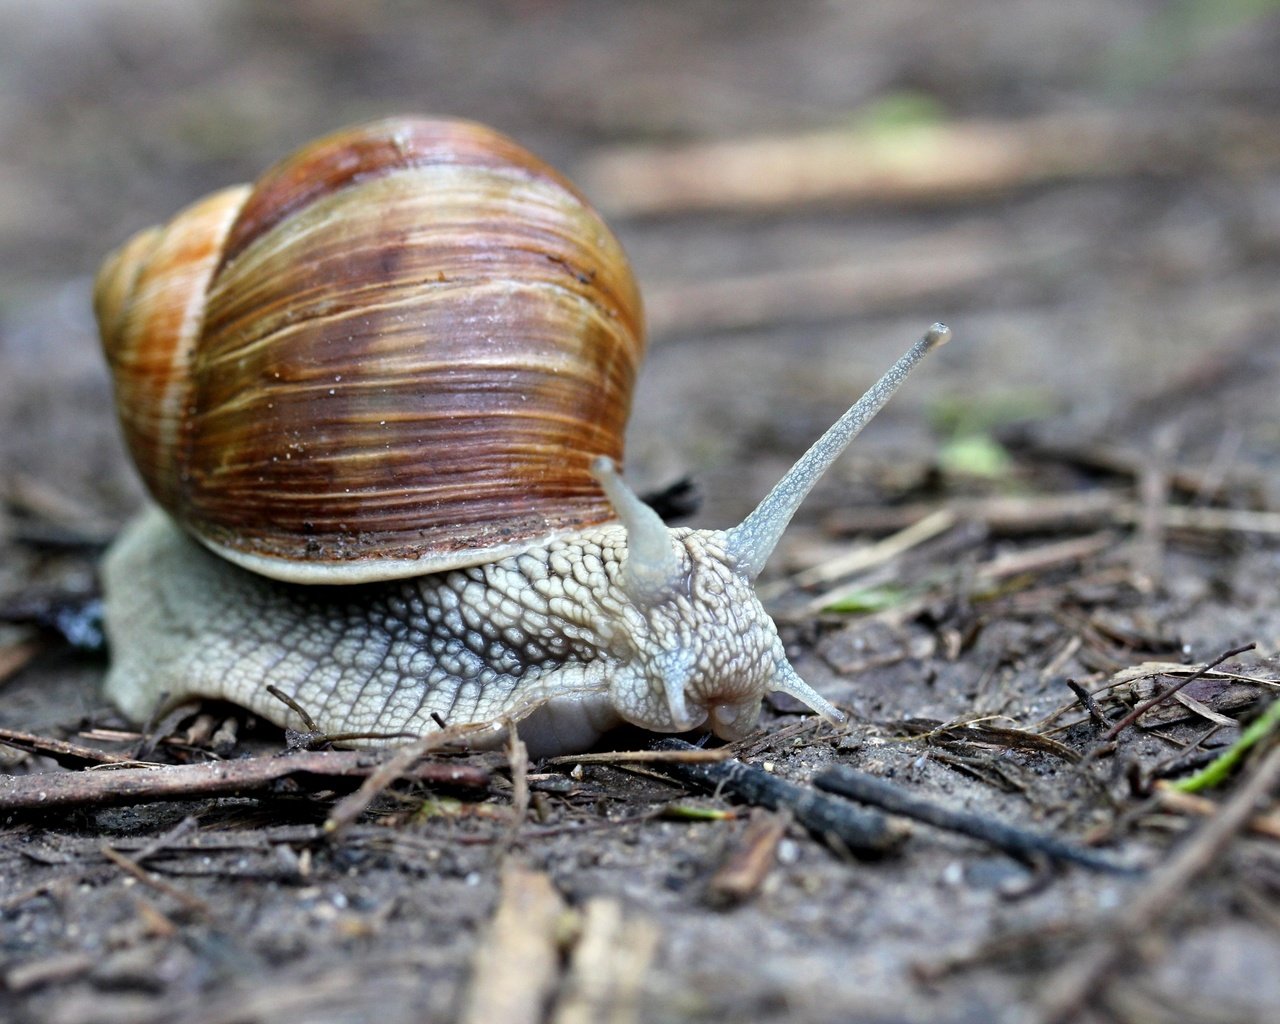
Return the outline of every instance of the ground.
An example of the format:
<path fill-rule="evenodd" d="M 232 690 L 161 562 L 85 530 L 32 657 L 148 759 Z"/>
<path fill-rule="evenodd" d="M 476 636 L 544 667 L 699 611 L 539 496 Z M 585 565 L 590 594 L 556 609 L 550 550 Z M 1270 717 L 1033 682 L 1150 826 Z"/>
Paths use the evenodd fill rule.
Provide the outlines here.
<path fill-rule="evenodd" d="M 1273 780 L 1250 827 L 1230 820 L 1274 765 L 1265 743 L 1197 804 L 1156 786 L 1227 748 L 1270 700 L 1280 674 L 1280 434 L 1275 413 L 1280 377 L 1280 13 L 1273 4 L 789 3 L 254 4 L 72 0 L 55 6 L 0 2 L 0 486 L 0 577 L 9 619 L 59 593 L 91 591 L 97 550 L 142 500 L 118 439 L 89 309 L 90 275 L 109 248 L 212 188 L 250 177 L 297 144 L 343 123 L 401 110 L 473 117 L 505 130 L 583 184 L 629 249 L 646 298 L 652 341 L 629 430 L 628 474 L 643 489 L 690 477 L 704 497 L 697 525 L 737 522 L 804 447 L 933 320 L 947 320 L 956 338 L 924 367 L 805 505 L 762 583 L 800 674 L 852 716 L 837 730 L 778 700 L 735 755 L 799 783 L 838 763 L 889 779 L 935 802 L 1098 848 L 1139 875 L 1021 862 L 974 840 L 921 825 L 890 855 L 854 857 L 785 820 L 616 761 L 513 765 L 500 752 L 466 759 L 490 780 L 477 786 L 399 785 L 334 836 L 321 827 L 349 780 L 304 776 L 259 793 L 0 815 L 0 1017 L 17 1021 L 476 1020 L 506 998 L 511 1019 L 894 1021 L 1275 1019 L 1280 1000 L 1280 876 Z M 137 742 L 98 694 L 104 665 L 25 625 L 4 631 L 0 727 L 124 754 Z M 148 756 L 183 763 L 284 749 L 281 734 L 247 721 L 230 749 L 198 735 Z M 1255 644 L 1137 723 L 1117 728 L 1129 708 L 1222 653 Z M 728 901 L 716 871 L 756 852 L 755 880 Z M 0 746 L 8 775 L 61 771 L 55 760 Z M 1091 718 L 1068 682 L 1095 694 L 1104 723 Z M 624 732 L 600 749 L 642 748 L 645 736 Z"/>

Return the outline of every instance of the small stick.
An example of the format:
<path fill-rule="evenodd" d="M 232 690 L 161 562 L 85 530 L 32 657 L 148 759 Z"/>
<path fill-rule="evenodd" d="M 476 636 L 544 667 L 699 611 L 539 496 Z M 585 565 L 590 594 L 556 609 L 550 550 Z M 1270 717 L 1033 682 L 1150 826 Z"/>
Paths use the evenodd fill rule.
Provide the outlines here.
<path fill-rule="evenodd" d="M 499 1021 L 509 1024 L 535 1024 L 544 1019 L 545 1005 L 554 992 L 559 975 L 559 940 L 566 908 L 549 875 L 509 861 L 504 865 L 498 906 L 473 957 L 471 974 L 460 1019 L 464 1024 L 488 1024 Z"/>
<path fill-rule="evenodd" d="M 89 765 L 118 764 L 138 765 L 137 761 L 129 757 L 53 738 L 11 729 L 0 728 L 0 743 L 37 755 L 50 758 L 64 767 L 80 768 Z"/>
<path fill-rule="evenodd" d="M 1087 112 L 1003 120 L 974 120 L 906 126 L 889 135 L 846 128 L 791 135 L 765 135 L 660 146 L 649 144 L 608 149 L 596 153 L 577 173 L 589 193 L 616 215 L 637 216 L 704 210 L 761 212 L 817 203 L 954 202 L 1050 181 L 1124 174 L 1150 168 L 1157 152 L 1166 157 L 1189 144 L 1186 137 L 1157 136 L 1154 124 L 1134 124 L 1106 113 Z"/>
<path fill-rule="evenodd" d="M 954 515 L 945 510 L 940 510 L 873 544 L 858 548 L 840 558 L 831 559 L 799 574 L 785 582 L 789 585 L 804 586 L 826 583 L 863 572 L 892 560 L 921 544 L 951 529 L 957 521 Z M 804 612 L 817 613 L 837 602 L 849 588 L 844 584 L 834 593 L 827 591 L 808 601 L 804 607 Z"/>
<path fill-rule="evenodd" d="M 687 280 L 657 282 L 646 294 L 646 320 L 655 339 L 694 335 L 790 322 L 870 314 L 887 309 L 917 309 L 932 305 L 950 305 L 947 300 L 1040 262 L 1055 263 L 1071 246 L 1061 239 L 1041 239 L 1029 248 L 1014 247 L 998 232 L 951 228 L 903 244 L 886 246 L 873 261 L 827 261 L 691 282 Z"/>
<path fill-rule="evenodd" d="M 905 837 L 905 832 L 880 813 L 856 807 L 802 785 L 778 778 L 759 768 L 734 759 L 712 764 L 664 762 L 659 769 L 684 783 L 712 793 L 725 792 L 747 803 L 772 810 L 785 809 L 791 812 L 795 820 L 817 837 L 844 850 L 867 854 L 882 854 L 899 845 Z M 698 749 L 684 741 L 666 737 L 653 745 L 660 750 Z"/>
<path fill-rule="evenodd" d="M 1095 938 L 1046 981 L 1036 1024 L 1056 1024 L 1075 1019 L 1079 1010 L 1098 989 L 1108 971 L 1116 968 L 1121 954 L 1128 946 L 1150 935 L 1151 929 L 1188 888 L 1194 879 L 1219 861 L 1230 843 L 1253 816 L 1256 804 L 1280 782 L 1280 746 L 1270 752 L 1253 774 L 1201 829 L 1177 849 L 1171 859 L 1151 874 L 1147 882 L 1121 912 L 1092 930 Z"/>
<path fill-rule="evenodd" d="M 1176 427 L 1172 424 L 1165 424 L 1156 434 L 1153 453 L 1141 463 L 1138 475 L 1139 509 L 1131 561 L 1138 589 L 1149 593 L 1159 588 L 1162 578 L 1166 536 L 1166 525 L 1163 513 L 1167 506 L 1170 492 L 1169 467 L 1176 443 Z"/>
<path fill-rule="evenodd" d="M 1193 681 L 1200 678 L 1227 660 L 1233 657 L 1256 648 L 1256 643 L 1251 643 L 1226 651 L 1214 660 L 1155 696 L 1140 704 L 1112 726 L 1103 736 L 1104 741 L 1113 740 L 1126 728 L 1148 711 L 1169 699 L 1178 691 Z"/>
<path fill-rule="evenodd" d="M 300 718 L 307 733 L 319 735 L 320 731 L 314 719 L 304 707 L 292 697 L 274 685 L 268 685 L 265 691 L 284 704 Z"/>
<path fill-rule="evenodd" d="M 1201 817 L 1207 817 L 1217 813 L 1220 805 L 1211 799 L 1182 791 L 1166 781 L 1158 781 L 1155 785 L 1155 799 L 1162 809 L 1180 813 L 1191 814 Z M 1280 813 L 1266 813 L 1253 815 L 1248 821 L 1246 826 L 1248 830 L 1258 835 L 1273 839 L 1280 839 Z"/>
<path fill-rule="evenodd" d="M 923 799 L 883 779 L 839 765 L 815 777 L 814 784 L 818 787 L 942 829 L 960 833 L 990 844 L 1020 858 L 1039 855 L 1076 864 L 1094 870 L 1120 874 L 1135 874 L 1139 869 L 1118 863 L 1108 857 L 1053 837 L 1039 834 L 969 812 L 955 810 Z"/>
<path fill-rule="evenodd" d="M 64 984 L 86 974 L 98 963 L 99 957 L 80 952 L 57 953 L 39 960 L 22 963 L 8 967 L 0 978 L 9 993 L 20 993 L 27 989 L 45 986 Z"/>
<path fill-rule="evenodd" d="M 1049 494 L 1033 497 L 1001 497 L 951 500 L 947 505 L 959 521 L 976 520 L 987 526 L 995 534 L 1012 535 L 1053 530 L 1075 531 L 1103 526 L 1136 526 L 1141 520 L 1143 507 L 1111 490 L 1096 490 L 1073 494 Z M 1266 536 L 1280 535 L 1280 512 L 1167 504 L 1160 509 L 1160 523 L 1164 529 L 1209 534 L 1251 533 Z M 825 528 L 834 535 L 868 532 L 889 532 L 899 530 L 940 509 L 935 503 L 919 502 L 892 508 L 853 508 L 831 513 L 824 521 Z"/>
<path fill-rule="evenodd" d="M 382 755 L 365 751 L 325 751 L 321 752 L 298 752 L 276 757 L 260 757 L 187 765 L 166 765 L 71 772 L 51 772 L 22 776 L 0 776 L 0 811 L 40 811 L 77 806 L 100 807 L 269 790 L 282 780 L 289 777 L 365 778 L 384 763 Z M 401 772 L 423 781 L 470 788 L 483 788 L 489 784 L 489 772 L 475 765 L 431 761 Z"/>
<path fill-rule="evenodd" d="M 542 763 L 546 765 L 579 764 L 608 764 L 680 762 L 685 763 L 717 763 L 732 759 L 732 751 L 729 747 L 703 748 L 687 745 L 688 749 L 661 749 L 602 752 L 556 756 L 544 759 Z"/>
<path fill-rule="evenodd" d="M 145 870 L 138 862 L 104 843 L 99 849 L 104 857 L 146 886 L 175 900 L 189 911 L 206 918 L 211 914 L 210 907 L 204 901 Z"/>
<path fill-rule="evenodd" d="M 1083 561 L 1103 552 L 1115 542 L 1116 536 L 1108 530 L 1063 541 L 1055 541 L 1027 549 L 1000 555 L 977 567 L 975 573 L 976 579 L 981 582 L 994 582 L 1025 574 L 1035 574 L 1065 565 Z"/>
<path fill-rule="evenodd" d="M 26 641 L 9 644 L 0 649 L 0 682 L 4 682 L 25 668 L 43 649 L 44 645 L 37 641 Z"/>
<path fill-rule="evenodd" d="M 412 732 L 357 732 L 327 733 L 319 729 L 314 719 L 304 707 L 292 697 L 274 685 L 267 685 L 266 691 L 297 714 L 302 721 L 305 731 L 300 732 L 285 726 L 286 745 L 290 749 L 314 750 L 333 744 L 349 743 L 355 740 L 388 740 L 416 738 L 419 734 Z"/>
<path fill-rule="evenodd" d="M 189 815 L 179 821 L 176 825 L 150 840 L 147 844 L 133 851 L 132 859 L 136 864 L 141 865 L 152 856 L 168 848 L 178 840 L 189 833 L 198 826 L 198 819 Z M 117 852 L 121 852 L 117 847 Z"/>
<path fill-rule="evenodd" d="M 485 725 L 477 730 L 459 727 L 425 735 L 413 742 L 401 747 L 369 773 L 359 788 L 334 805 L 323 826 L 326 833 L 332 835 L 349 825 L 386 789 L 399 778 L 409 776 L 421 777 L 418 773 L 431 765 L 418 763 L 428 753 L 456 743 L 468 732 L 491 732 Z M 488 773 L 484 772 L 485 785 L 488 786 Z"/>
<path fill-rule="evenodd" d="M 567 971 L 560 985 L 555 1004 L 547 1020 L 549 1024 L 627 1024 L 641 1019 L 645 993 L 644 982 L 661 943 L 662 933 L 656 922 L 636 914 L 624 914 L 622 904 L 616 899 L 596 896 L 587 902 L 580 915 L 581 931 L 571 953 Z"/>
<path fill-rule="evenodd" d="M 730 905 L 743 902 L 756 895 L 776 862 L 778 845 L 785 835 L 789 820 L 789 816 L 755 811 L 738 841 L 707 884 L 707 899 L 717 905 Z"/>
<path fill-rule="evenodd" d="M 1107 727 L 1109 722 L 1098 703 L 1088 691 L 1073 679 L 1067 679 L 1066 684 L 1076 696 L 1095 724 L 1101 727 Z"/>
<path fill-rule="evenodd" d="M 508 838 L 509 843 L 515 842 L 528 816 L 530 801 L 530 790 L 528 780 L 529 757 L 527 747 L 519 738 L 515 725 L 509 729 L 506 746 L 506 752 L 512 783 L 511 806 L 511 817 Z"/>

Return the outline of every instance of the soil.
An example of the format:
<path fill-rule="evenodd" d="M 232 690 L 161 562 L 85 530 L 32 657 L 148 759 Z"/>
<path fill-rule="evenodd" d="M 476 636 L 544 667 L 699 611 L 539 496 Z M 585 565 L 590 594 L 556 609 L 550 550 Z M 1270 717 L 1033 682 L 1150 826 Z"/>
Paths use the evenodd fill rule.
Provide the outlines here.
<path fill-rule="evenodd" d="M 1255 828 L 1234 830 L 1145 917 L 1151 884 L 1209 831 L 1267 761 L 1259 748 L 1192 813 L 1155 787 L 1226 749 L 1273 696 L 1280 673 L 1280 288 L 1280 11 L 1270 4 L 848 2 L 398 3 L 74 0 L 46 6 L 0 1 L 0 586 L 8 618 L 74 605 L 92 591 L 98 551 L 143 499 L 121 447 L 88 300 L 94 267 L 112 246 L 214 187 L 250 178 L 299 143 L 345 123 L 400 110 L 474 117 L 508 132 L 587 187 L 630 250 L 654 330 L 629 432 L 628 473 L 642 488 L 692 478 L 703 498 L 697 525 L 735 523 L 820 431 L 934 319 L 955 331 L 805 504 L 763 581 L 799 673 L 852 717 L 838 730 L 777 699 L 737 755 L 798 783 L 839 764 L 886 778 L 934 802 L 1092 846 L 1143 872 L 1129 876 L 1012 858 L 970 838 L 920 825 L 893 854 L 860 858 L 721 794 L 696 794 L 664 775 L 605 761 L 511 765 L 502 753 L 471 756 L 491 777 L 480 790 L 404 782 L 333 836 L 321 827 L 349 780 L 298 778 L 252 794 L 0 813 L 0 1019 L 49 1022 L 448 1021 L 507 992 L 521 1019 L 838 1021 L 1280 1020 L 1280 861 L 1273 791 Z M 945 126 L 989 122 L 1014 139 L 1048 117 L 1089 115 L 1114 128 L 1115 146 L 1043 175 L 1017 172 L 989 185 L 647 209 L 606 185 L 604 157 L 645 161 L 675 145 L 770 135 L 803 154 L 809 132 L 900 128 L 904 113 Z M 46 630 L 17 624 L 0 632 L 0 727 L 133 756 L 139 734 L 99 697 L 103 657 L 75 653 Z M 287 737 L 222 707 L 146 756 L 182 764 L 281 752 Z M 1169 664 L 1144 682 L 1124 673 L 1151 661 L 1196 666 L 1247 643 L 1257 645 L 1162 707 L 1105 738 L 1132 706 L 1179 678 Z M 513 927 L 550 951 L 542 969 L 509 952 L 493 927 L 548 878 L 554 928 L 515 912 Z M 943 510 L 952 517 L 827 584 L 797 577 Z M 717 869 L 761 846 L 764 866 L 733 901 L 718 895 Z M 55 760 L 0 745 L 4 773 L 65 772 Z M 1067 681 L 1095 693 L 1105 724 L 1090 717 Z M 1089 983 L 1064 1001 L 1072 971 L 1093 959 Z M 600 750 L 644 747 L 647 736 L 621 732 Z M 238 738 L 218 747 L 208 734 L 230 717 Z"/>

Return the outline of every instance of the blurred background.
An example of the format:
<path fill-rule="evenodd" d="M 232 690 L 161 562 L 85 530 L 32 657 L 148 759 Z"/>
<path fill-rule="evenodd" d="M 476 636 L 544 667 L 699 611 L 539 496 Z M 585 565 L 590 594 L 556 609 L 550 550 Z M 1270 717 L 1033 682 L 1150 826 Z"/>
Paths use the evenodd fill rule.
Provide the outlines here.
<path fill-rule="evenodd" d="M 252 178 L 300 143 L 343 124 L 395 112 L 433 112 L 478 119 L 507 132 L 577 180 L 623 237 L 646 294 L 653 346 L 633 417 L 630 470 L 645 485 L 693 472 L 706 484 L 711 522 L 740 514 L 813 435 L 933 319 L 949 320 L 957 336 L 865 442 L 914 452 L 938 441 L 938 424 L 975 416 L 1052 422 L 1054 431 L 1121 431 L 1142 444 L 1172 402 L 1184 420 L 1177 444 L 1208 459 L 1226 443 L 1238 457 L 1273 461 L 1280 439 L 1261 381 L 1276 382 L 1280 218 L 1280 8 L 1268 0 L 1180 0 L 1011 5 L 1000 0 L 864 2 L 407 2 L 191 0 L 64 0 L 43 4 L 0 0 L 0 399 L 4 426 L 0 470 L 18 504 L 33 502 L 38 480 L 113 525 L 139 497 L 115 436 L 88 303 L 91 275 L 107 250 L 215 187 Z M 859 458 L 840 471 L 857 479 Z M 1193 400 L 1212 385 L 1212 404 Z"/>

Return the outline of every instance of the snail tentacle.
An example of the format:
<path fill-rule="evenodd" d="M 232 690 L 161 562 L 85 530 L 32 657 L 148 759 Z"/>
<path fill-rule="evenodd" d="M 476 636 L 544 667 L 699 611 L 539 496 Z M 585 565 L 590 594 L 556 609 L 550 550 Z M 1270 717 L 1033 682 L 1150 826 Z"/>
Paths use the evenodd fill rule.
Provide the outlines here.
<path fill-rule="evenodd" d="M 677 586 L 684 575 L 680 560 L 673 547 L 669 529 L 658 514 L 637 495 L 622 479 L 612 459 L 599 455 L 591 462 L 591 473 L 604 490 L 627 533 L 627 557 L 623 564 L 622 589 L 638 607 L 649 608 L 661 600 Z"/>
<path fill-rule="evenodd" d="M 728 531 L 727 551 L 733 563 L 746 578 L 753 580 L 759 575 L 798 508 L 827 469 L 884 405 L 926 354 L 949 340 L 951 332 L 944 324 L 935 323 L 915 345 L 835 423 L 804 454 L 742 523 Z"/>

